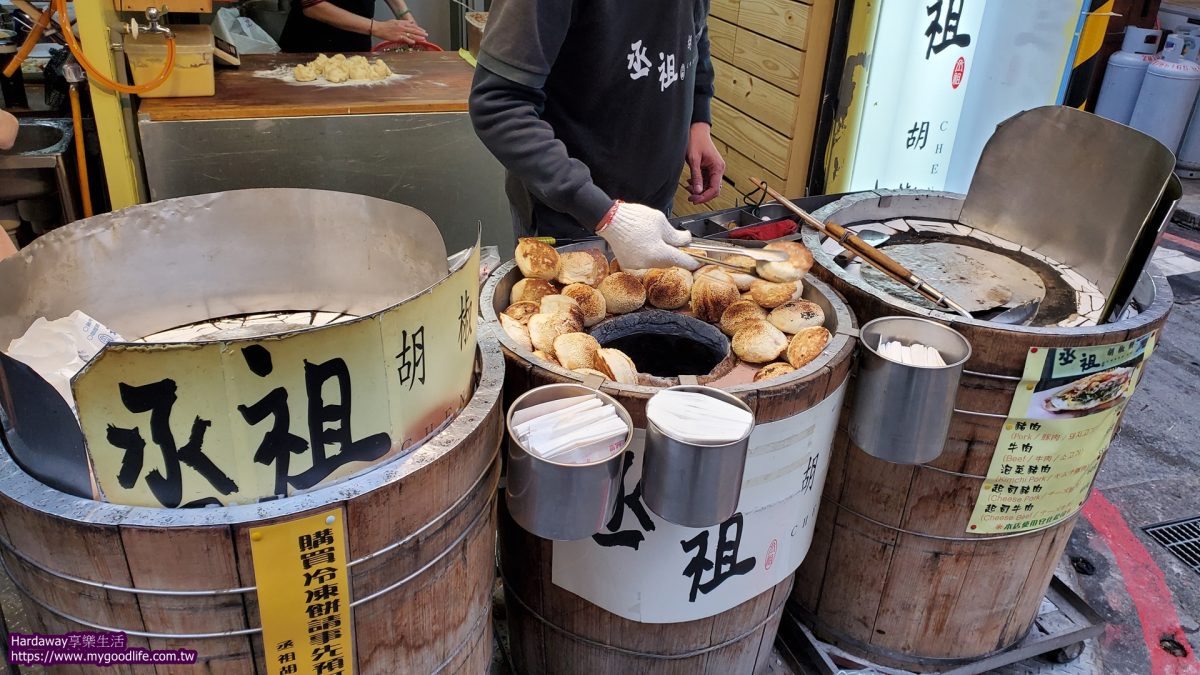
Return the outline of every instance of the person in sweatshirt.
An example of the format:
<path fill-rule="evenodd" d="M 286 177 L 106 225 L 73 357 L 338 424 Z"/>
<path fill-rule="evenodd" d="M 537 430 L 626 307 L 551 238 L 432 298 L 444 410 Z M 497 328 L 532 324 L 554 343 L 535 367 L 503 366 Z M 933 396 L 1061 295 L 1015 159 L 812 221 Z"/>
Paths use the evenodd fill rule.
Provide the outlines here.
<path fill-rule="evenodd" d="M 710 136 L 710 104 L 714 89 L 707 25 L 708 0 L 497 0 L 489 16 L 470 96 L 470 113 L 478 137 L 507 169 L 506 186 L 517 236 L 548 236 L 573 240 L 597 234 L 604 238 L 623 267 L 634 269 L 675 265 L 694 270 L 698 263 L 676 248 L 690 242 L 690 233 L 673 228 L 667 220 L 683 162 L 690 166 L 689 200 L 697 205 L 713 199 L 719 192 L 725 165 Z"/>

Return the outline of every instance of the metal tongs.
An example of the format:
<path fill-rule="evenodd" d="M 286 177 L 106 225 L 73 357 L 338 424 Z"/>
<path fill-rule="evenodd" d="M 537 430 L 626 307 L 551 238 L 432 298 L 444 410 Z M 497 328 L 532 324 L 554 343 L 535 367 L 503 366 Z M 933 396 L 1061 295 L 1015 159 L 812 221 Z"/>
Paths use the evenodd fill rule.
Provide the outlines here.
<path fill-rule="evenodd" d="M 782 251 L 743 247 L 730 244 L 722 244 L 709 241 L 694 240 L 686 246 L 680 248 L 690 248 L 705 252 L 732 255 L 744 256 L 758 262 L 782 262 L 788 260 L 787 251 Z M 754 274 L 756 268 L 733 264 L 720 259 L 688 252 L 695 259 L 703 263 L 712 264 L 732 269 L 741 273 Z"/>

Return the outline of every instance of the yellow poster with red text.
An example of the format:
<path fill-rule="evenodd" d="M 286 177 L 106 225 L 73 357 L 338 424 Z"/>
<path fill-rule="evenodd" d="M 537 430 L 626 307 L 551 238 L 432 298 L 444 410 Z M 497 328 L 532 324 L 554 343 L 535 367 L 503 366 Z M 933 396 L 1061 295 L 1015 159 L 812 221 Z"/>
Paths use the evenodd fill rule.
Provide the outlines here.
<path fill-rule="evenodd" d="M 1028 352 L 1025 368 L 967 529 L 969 533 L 984 534 L 1020 532 L 1049 526 L 1074 514 L 1083 504 L 1126 405 L 1142 375 L 1145 363 L 1155 346 L 1155 332 L 1127 342 L 1089 347 L 1034 347 Z"/>

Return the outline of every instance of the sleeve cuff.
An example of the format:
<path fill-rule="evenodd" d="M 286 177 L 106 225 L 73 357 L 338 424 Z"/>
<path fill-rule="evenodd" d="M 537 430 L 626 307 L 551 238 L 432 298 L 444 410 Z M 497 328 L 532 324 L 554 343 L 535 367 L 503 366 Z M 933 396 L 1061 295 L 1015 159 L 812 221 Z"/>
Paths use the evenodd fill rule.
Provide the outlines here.
<path fill-rule="evenodd" d="M 691 123 L 707 123 L 711 125 L 711 96 L 707 94 L 697 94 L 694 98 Z"/>
<path fill-rule="evenodd" d="M 509 63 L 484 50 L 480 52 L 477 58 L 478 64 L 491 72 L 508 80 L 532 89 L 541 89 L 545 84 L 547 74 L 535 72 Z"/>
<path fill-rule="evenodd" d="M 577 193 L 574 206 L 571 211 L 571 215 L 587 230 L 593 230 L 605 216 L 613 205 L 614 200 L 593 183 L 589 183 Z"/>

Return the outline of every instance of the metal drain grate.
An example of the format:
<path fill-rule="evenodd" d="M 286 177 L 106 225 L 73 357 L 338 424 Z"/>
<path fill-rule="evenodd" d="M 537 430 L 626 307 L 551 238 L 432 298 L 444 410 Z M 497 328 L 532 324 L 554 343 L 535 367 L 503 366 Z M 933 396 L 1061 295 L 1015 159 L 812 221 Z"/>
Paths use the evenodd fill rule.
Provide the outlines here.
<path fill-rule="evenodd" d="M 1145 527 L 1144 531 L 1156 541 L 1165 547 L 1195 572 L 1200 573 L 1200 517 L 1193 517 L 1187 519 Z"/>

